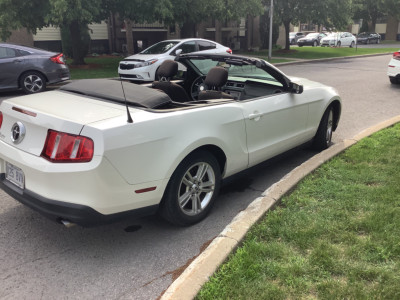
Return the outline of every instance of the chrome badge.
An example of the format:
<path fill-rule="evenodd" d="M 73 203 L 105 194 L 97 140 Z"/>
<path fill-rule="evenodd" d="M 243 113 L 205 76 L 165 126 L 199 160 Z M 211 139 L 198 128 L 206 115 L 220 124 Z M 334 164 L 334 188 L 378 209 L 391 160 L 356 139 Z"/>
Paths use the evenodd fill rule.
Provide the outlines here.
<path fill-rule="evenodd" d="M 14 123 L 11 129 L 11 139 L 14 144 L 19 144 L 24 138 L 26 131 L 25 127 L 22 122 L 17 121 L 19 122 Z"/>

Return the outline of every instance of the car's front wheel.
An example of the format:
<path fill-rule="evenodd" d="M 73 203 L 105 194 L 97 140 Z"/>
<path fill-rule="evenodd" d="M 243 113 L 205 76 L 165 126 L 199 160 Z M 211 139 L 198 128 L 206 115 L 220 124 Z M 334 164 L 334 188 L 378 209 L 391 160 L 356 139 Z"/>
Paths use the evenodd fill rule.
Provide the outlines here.
<path fill-rule="evenodd" d="M 186 226 L 194 224 L 205 218 L 210 211 L 214 203 L 219 191 L 221 179 L 221 173 L 218 161 L 213 155 L 205 151 L 197 151 L 188 156 L 182 161 L 173 174 L 169 182 L 163 198 L 161 202 L 159 211 L 162 217 L 175 225 Z"/>
<path fill-rule="evenodd" d="M 333 129 L 333 111 L 332 107 L 328 107 L 323 116 L 321 120 L 316 134 L 313 141 L 312 147 L 317 150 L 323 150 L 328 148 L 331 144 Z"/>
<path fill-rule="evenodd" d="M 355 42 L 353 40 L 350 45 L 350 48 L 354 48 L 355 44 Z"/>
<path fill-rule="evenodd" d="M 24 73 L 20 79 L 20 86 L 25 93 L 30 94 L 41 92 L 45 90 L 46 86 L 46 81 L 43 75 L 37 72 L 31 71 L 33 72 L 30 72 Z"/>
<path fill-rule="evenodd" d="M 339 40 L 337 43 L 337 47 L 341 47 L 341 42 Z"/>
<path fill-rule="evenodd" d="M 317 41 L 314 41 L 313 43 L 313 47 L 316 47 L 318 45 Z"/>

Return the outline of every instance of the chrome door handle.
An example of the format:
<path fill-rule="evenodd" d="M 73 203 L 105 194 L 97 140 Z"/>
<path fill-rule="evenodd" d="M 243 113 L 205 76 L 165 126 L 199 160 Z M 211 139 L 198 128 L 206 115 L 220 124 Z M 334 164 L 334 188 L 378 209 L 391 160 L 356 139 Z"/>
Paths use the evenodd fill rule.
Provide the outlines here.
<path fill-rule="evenodd" d="M 263 115 L 260 113 L 252 113 L 254 114 L 250 114 L 248 117 L 249 120 L 257 120 Z"/>

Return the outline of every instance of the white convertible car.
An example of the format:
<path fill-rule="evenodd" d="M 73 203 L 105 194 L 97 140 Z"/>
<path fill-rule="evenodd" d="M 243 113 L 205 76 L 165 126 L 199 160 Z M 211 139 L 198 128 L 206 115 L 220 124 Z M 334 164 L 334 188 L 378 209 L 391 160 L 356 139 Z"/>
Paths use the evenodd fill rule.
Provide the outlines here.
<path fill-rule="evenodd" d="M 333 131 L 337 128 L 341 112 L 341 100 L 335 89 L 306 79 L 288 77 L 272 65 L 260 59 L 228 55 L 185 54 L 163 63 L 159 70 L 160 81 L 143 86 L 116 80 L 96 79 L 75 81 L 55 91 L 4 100 L 0 107 L 0 146 L 1 188 L 17 200 L 59 223 L 89 226 L 113 221 L 127 216 L 159 213 L 168 221 L 178 225 L 189 225 L 204 219 L 211 209 L 217 197 L 221 180 L 308 141 L 319 151 L 330 146 Z M 187 68 L 184 72 L 178 72 L 177 60 Z"/>

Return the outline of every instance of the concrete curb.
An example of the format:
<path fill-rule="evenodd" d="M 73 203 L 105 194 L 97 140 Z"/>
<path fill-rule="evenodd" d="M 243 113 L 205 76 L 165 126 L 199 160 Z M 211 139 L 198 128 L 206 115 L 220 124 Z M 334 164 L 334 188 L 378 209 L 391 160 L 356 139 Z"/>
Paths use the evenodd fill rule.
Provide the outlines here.
<path fill-rule="evenodd" d="M 364 130 L 351 139 L 347 139 L 336 144 L 311 158 L 293 170 L 278 182 L 273 185 L 264 192 L 261 197 L 256 199 L 243 211 L 238 214 L 232 221 L 212 242 L 186 269 L 170 286 L 165 292 L 160 300 L 170 300 L 175 299 L 179 300 L 192 299 L 197 295 L 203 284 L 207 282 L 209 278 L 226 259 L 239 245 L 245 236 L 249 229 L 265 215 L 267 211 L 280 201 L 281 197 L 296 187 L 300 180 L 313 171 L 325 162 L 342 152 L 362 139 L 376 132 L 400 122 L 400 115 Z"/>
<path fill-rule="evenodd" d="M 294 61 L 277 63 L 273 64 L 275 66 L 281 66 L 297 64 L 301 64 L 319 62 L 333 61 L 336 60 L 343 59 L 360 58 L 378 56 L 382 56 L 386 55 L 393 54 L 393 52 L 389 52 L 385 53 L 368 54 L 352 56 L 336 57 L 328 58 L 314 59 L 310 59 L 298 60 Z"/>

